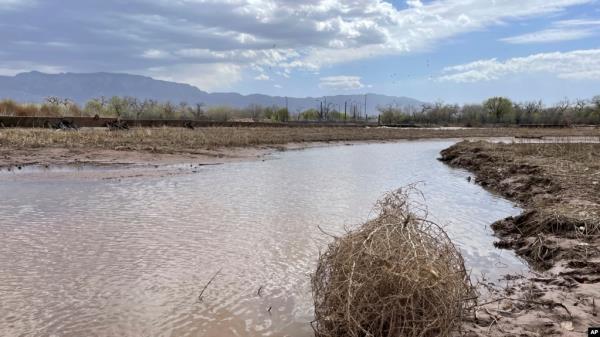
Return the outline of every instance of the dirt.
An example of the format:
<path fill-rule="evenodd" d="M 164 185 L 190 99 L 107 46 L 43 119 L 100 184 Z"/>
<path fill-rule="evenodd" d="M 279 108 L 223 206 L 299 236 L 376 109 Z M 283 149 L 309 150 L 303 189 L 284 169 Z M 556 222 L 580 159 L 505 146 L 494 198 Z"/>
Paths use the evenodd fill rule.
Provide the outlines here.
<path fill-rule="evenodd" d="M 518 203 L 524 210 L 522 214 L 499 221 L 491 225 L 498 239 L 495 245 L 503 249 L 512 249 L 532 266 L 532 276 L 506 275 L 504 282 L 491 282 L 482 278 L 477 286 L 484 290 L 473 310 L 473 315 L 463 325 L 463 334 L 467 336 L 584 336 L 589 327 L 599 326 L 598 306 L 600 302 L 600 174 L 600 144 L 497 144 L 480 141 L 476 142 L 461 142 L 442 152 L 440 160 L 452 166 L 467 169 L 475 174 L 475 182 Z"/>

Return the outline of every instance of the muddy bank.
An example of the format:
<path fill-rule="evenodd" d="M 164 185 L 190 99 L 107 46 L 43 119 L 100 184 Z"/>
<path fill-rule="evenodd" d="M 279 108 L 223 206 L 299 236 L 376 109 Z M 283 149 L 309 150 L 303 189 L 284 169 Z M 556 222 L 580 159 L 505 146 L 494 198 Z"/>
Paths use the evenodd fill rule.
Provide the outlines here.
<path fill-rule="evenodd" d="M 167 151 L 157 152 L 132 149 L 107 149 L 95 148 L 85 149 L 81 147 L 40 147 L 28 148 L 0 147 L 0 179 L 13 179 L 20 177 L 27 179 L 48 178 L 59 179 L 114 179 L 140 177 L 165 176 L 197 173 L 198 167 L 244 161 L 267 160 L 269 155 L 275 152 L 300 150 L 308 148 L 383 142 L 384 141 L 347 141 L 345 142 L 297 142 L 280 145 L 259 145 L 240 147 L 222 147 L 210 149 L 171 149 Z"/>
<path fill-rule="evenodd" d="M 213 164 L 259 157 L 275 150 L 301 148 L 331 144 L 426 139 L 460 139 L 482 137 L 573 137 L 600 137 L 600 128 L 537 129 L 523 128 L 441 128 L 419 129 L 373 128 L 346 128 L 324 127 L 298 128 L 276 127 L 209 127 L 192 130 L 181 128 L 162 127 L 164 128 L 135 128 L 130 130 L 112 131 L 101 128 L 85 128 L 69 131 L 41 129 L 0 129 L 0 170 L 19 170 L 19 167 L 32 166 L 59 166 L 72 165 L 76 166 L 87 165 L 116 167 L 129 165 L 144 166 L 182 164 Z"/>
<path fill-rule="evenodd" d="M 496 245 L 501 248 L 511 249 L 531 264 L 535 276 L 506 275 L 501 284 L 482 279 L 480 284 L 489 294 L 482 298 L 474 316 L 464 327 L 471 335 L 518 336 L 562 335 L 567 336 L 581 336 L 589 327 L 600 324 L 597 307 L 600 301 L 600 144 L 496 144 L 481 141 L 477 142 L 462 142 L 442 151 L 440 159 L 450 165 L 466 169 L 474 173 L 475 182 L 520 204 L 525 210 L 520 216 L 504 219 L 491 225 L 498 238 Z"/>

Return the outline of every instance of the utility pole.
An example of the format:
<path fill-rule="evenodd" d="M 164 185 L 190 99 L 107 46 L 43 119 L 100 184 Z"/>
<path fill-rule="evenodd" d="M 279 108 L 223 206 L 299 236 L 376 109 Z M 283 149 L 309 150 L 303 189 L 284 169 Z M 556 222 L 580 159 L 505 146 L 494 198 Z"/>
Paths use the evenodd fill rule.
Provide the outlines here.
<path fill-rule="evenodd" d="M 320 110 L 319 119 L 322 120 L 323 118 L 323 101 L 320 101 Z"/>
<path fill-rule="evenodd" d="M 286 95 L 285 100 L 286 107 L 286 111 L 289 115 L 289 107 L 288 102 L 288 98 Z"/>
<path fill-rule="evenodd" d="M 365 116 L 366 120 L 368 120 L 368 116 L 367 118 L 368 115 L 367 106 L 367 95 L 369 94 L 365 94 Z"/>
<path fill-rule="evenodd" d="M 344 121 L 346 121 L 347 117 L 347 101 L 345 101 L 344 104 Z"/>

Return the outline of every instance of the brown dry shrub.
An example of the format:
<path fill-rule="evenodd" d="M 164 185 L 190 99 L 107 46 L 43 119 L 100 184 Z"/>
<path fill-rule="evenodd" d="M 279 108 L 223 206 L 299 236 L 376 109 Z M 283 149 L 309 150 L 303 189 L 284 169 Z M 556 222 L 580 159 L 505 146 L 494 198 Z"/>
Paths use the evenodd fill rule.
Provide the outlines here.
<path fill-rule="evenodd" d="M 40 107 L 40 112 L 42 116 L 54 117 L 61 116 L 61 109 L 58 105 L 50 104 L 43 104 L 41 108 Z"/>
<path fill-rule="evenodd" d="M 15 101 L 6 99 L 0 101 L 0 115 L 10 116 L 14 116 L 18 107 L 18 105 Z"/>
<path fill-rule="evenodd" d="M 83 113 L 81 109 L 78 105 L 74 104 L 71 104 L 67 106 L 67 111 L 66 115 L 68 116 L 75 117 L 82 117 L 83 115 Z"/>
<path fill-rule="evenodd" d="M 26 104 L 22 105 L 18 105 L 15 111 L 15 116 L 23 117 L 28 116 L 28 117 L 35 116 L 39 114 L 39 109 L 36 105 L 32 104 Z"/>
<path fill-rule="evenodd" d="M 315 309 L 315 319 L 313 326 L 317 337 L 366 336 L 401 336 L 405 337 L 420 336 L 448 336 L 457 329 L 473 294 L 462 256 L 441 227 L 426 219 L 427 212 L 421 204 L 413 202 L 415 189 L 409 188 L 389 193 L 377 205 L 379 216 L 330 244 L 325 254 L 321 255 L 316 272 L 312 278 L 312 284 Z"/>

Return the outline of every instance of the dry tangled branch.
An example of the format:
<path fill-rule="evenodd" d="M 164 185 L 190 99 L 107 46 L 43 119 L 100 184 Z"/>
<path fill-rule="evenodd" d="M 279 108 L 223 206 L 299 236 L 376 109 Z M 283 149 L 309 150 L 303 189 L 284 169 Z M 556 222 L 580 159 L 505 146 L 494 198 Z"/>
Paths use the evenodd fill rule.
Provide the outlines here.
<path fill-rule="evenodd" d="M 364 336 L 447 336 L 458 327 L 472 294 L 472 289 L 462 256 L 441 227 L 426 219 L 426 208 L 410 199 L 417 193 L 413 187 L 387 194 L 377 205 L 379 216 L 330 244 L 326 253 L 320 257 L 317 269 L 312 279 L 313 294 L 315 306 L 315 319 L 313 326 L 317 337 Z"/>

